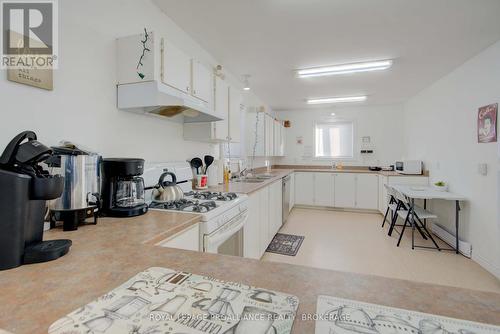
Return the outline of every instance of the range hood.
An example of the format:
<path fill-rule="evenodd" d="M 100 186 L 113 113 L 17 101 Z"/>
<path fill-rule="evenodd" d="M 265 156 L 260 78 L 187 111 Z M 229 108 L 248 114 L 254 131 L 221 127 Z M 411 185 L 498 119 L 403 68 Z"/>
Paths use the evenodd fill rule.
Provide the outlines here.
<path fill-rule="evenodd" d="M 121 84 L 117 86 L 117 108 L 138 113 L 158 115 L 165 117 L 171 117 L 183 114 L 185 123 L 190 123 L 209 122 L 222 120 L 222 118 L 215 115 L 214 111 L 209 106 L 209 104 L 194 97 L 177 90 L 167 85 L 154 81 L 125 84 Z"/>

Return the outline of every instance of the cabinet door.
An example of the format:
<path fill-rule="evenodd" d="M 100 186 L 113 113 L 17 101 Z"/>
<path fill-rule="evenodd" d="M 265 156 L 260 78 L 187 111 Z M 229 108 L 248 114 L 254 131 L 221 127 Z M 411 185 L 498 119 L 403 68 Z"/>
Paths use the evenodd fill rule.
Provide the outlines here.
<path fill-rule="evenodd" d="M 206 102 L 212 102 L 213 86 L 213 72 L 207 67 L 199 62 L 193 59 L 192 62 L 192 95 Z"/>
<path fill-rule="evenodd" d="M 291 173 L 293 174 L 290 174 L 290 201 L 289 210 L 291 211 L 293 208 L 295 204 L 295 173 Z"/>
<path fill-rule="evenodd" d="M 162 69 L 163 67 L 163 74 L 162 79 L 163 83 L 167 84 L 186 93 L 190 93 L 191 87 L 191 58 L 185 53 L 170 42 L 168 41 L 164 41 L 163 60 Z"/>
<path fill-rule="evenodd" d="M 246 113 L 246 138 L 247 150 L 248 156 L 256 156 L 261 157 L 265 156 L 266 152 L 265 138 L 266 134 L 265 118 L 265 114 L 261 112 L 257 112 L 253 110 Z"/>
<path fill-rule="evenodd" d="M 242 96 L 239 90 L 230 86 L 229 91 L 229 133 L 230 141 L 236 143 L 241 142 L 241 108 L 243 100 L 242 101 Z"/>
<path fill-rule="evenodd" d="M 334 206 L 340 208 L 355 208 L 356 182 L 355 174 L 351 173 L 340 173 L 334 175 Z"/>
<path fill-rule="evenodd" d="M 356 177 L 357 180 L 356 185 L 356 208 L 363 209 L 370 209 L 374 210 L 378 209 L 378 176 L 374 174 L 357 174 Z"/>
<path fill-rule="evenodd" d="M 285 136 L 286 132 L 285 132 L 286 130 L 283 124 L 281 122 L 280 125 L 280 132 L 281 136 L 280 141 L 280 149 L 279 156 L 285 156 L 285 142 L 286 138 Z"/>
<path fill-rule="evenodd" d="M 273 156 L 274 152 L 274 121 L 272 117 L 266 114 L 265 115 L 265 126 L 266 134 L 265 138 L 266 152 L 265 156 L 269 157 Z"/>
<path fill-rule="evenodd" d="M 260 196 L 259 192 L 255 192 L 249 196 L 248 220 L 244 226 L 244 257 L 256 259 L 260 259 L 261 255 L 260 234 Z"/>
<path fill-rule="evenodd" d="M 296 172 L 295 175 L 295 203 L 299 205 L 314 205 L 314 173 L 308 172 Z"/>
<path fill-rule="evenodd" d="M 382 175 L 377 176 L 379 180 L 378 184 L 379 200 L 379 211 L 384 215 L 388 204 L 388 200 L 387 196 L 388 196 L 386 187 L 385 186 L 387 183 L 387 177 Z"/>
<path fill-rule="evenodd" d="M 190 228 L 186 231 L 183 231 L 175 235 L 170 238 L 159 243 L 159 246 L 173 248 L 189 250 L 198 251 L 200 250 L 200 238 L 199 227 L 197 223 L 196 225 Z"/>
<path fill-rule="evenodd" d="M 229 128 L 229 87 L 227 83 L 222 79 L 218 77 L 215 77 L 215 88 L 214 109 L 217 116 L 218 116 L 224 119 L 220 121 L 213 122 L 214 130 L 214 135 L 215 139 L 220 140 L 227 140 L 229 134 L 228 130 Z"/>
<path fill-rule="evenodd" d="M 279 156 L 280 154 L 280 145 L 281 135 L 280 126 L 280 122 L 276 120 L 274 120 L 273 127 L 274 134 L 273 139 L 273 156 Z"/>
<path fill-rule="evenodd" d="M 282 181 L 280 180 L 275 182 L 269 186 L 269 199 L 271 203 L 270 208 L 270 219 L 269 224 L 270 222 L 269 235 L 269 243 L 274 236 L 279 230 L 282 224 Z"/>
<path fill-rule="evenodd" d="M 265 188 L 259 191 L 260 203 L 260 210 L 259 208 L 260 216 L 260 222 L 259 226 L 260 232 L 260 255 L 264 254 L 265 251 L 270 242 L 269 235 L 269 227 L 270 229 L 269 222 L 270 222 L 269 218 L 270 214 L 269 187 L 265 187 Z"/>
<path fill-rule="evenodd" d="M 314 174 L 314 205 L 320 206 L 333 207 L 334 203 L 334 178 L 332 173 L 326 173 L 319 172 Z"/>

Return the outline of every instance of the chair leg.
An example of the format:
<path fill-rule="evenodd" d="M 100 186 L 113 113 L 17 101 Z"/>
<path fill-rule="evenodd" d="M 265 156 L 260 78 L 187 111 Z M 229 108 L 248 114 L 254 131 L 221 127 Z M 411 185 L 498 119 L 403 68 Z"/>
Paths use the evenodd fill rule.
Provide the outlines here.
<path fill-rule="evenodd" d="M 387 217 L 388 214 L 390 209 L 388 206 L 387 209 L 385 213 L 383 222 L 381 227 L 383 228 L 385 224 Z"/>
<path fill-rule="evenodd" d="M 408 214 L 405 219 L 403 226 L 403 228 L 401 232 L 398 240 L 397 246 L 398 248 L 402 239 L 402 237 L 404 233 L 406 226 L 408 222 L 409 214 Z"/>
<path fill-rule="evenodd" d="M 391 224 L 388 232 L 388 236 L 391 236 L 394 229 L 394 227 L 397 221 L 397 213 L 400 208 L 400 204 L 398 203 L 393 213 L 392 211 Z"/>
<path fill-rule="evenodd" d="M 415 245 L 414 232 L 415 234 L 415 218 L 412 213 L 411 223 L 412 231 L 412 250 L 414 249 Z"/>

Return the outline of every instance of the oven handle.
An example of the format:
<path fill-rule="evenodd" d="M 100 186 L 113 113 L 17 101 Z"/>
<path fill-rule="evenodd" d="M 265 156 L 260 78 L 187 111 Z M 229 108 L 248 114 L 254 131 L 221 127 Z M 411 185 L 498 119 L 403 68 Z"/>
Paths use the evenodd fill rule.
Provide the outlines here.
<path fill-rule="evenodd" d="M 228 239 L 228 237 L 239 231 L 243 227 L 247 220 L 248 216 L 248 211 L 246 210 L 214 232 L 210 235 L 204 235 L 205 243 L 205 251 L 211 252 L 211 249 L 216 248 L 221 244 Z"/>

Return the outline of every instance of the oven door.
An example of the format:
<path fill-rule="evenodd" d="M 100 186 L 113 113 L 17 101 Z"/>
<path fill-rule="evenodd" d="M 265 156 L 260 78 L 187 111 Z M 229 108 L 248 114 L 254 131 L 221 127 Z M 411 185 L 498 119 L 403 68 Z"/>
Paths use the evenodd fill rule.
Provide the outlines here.
<path fill-rule="evenodd" d="M 244 211 L 219 228 L 215 231 L 208 235 L 204 235 L 203 240 L 203 250 L 204 252 L 228 255 L 237 256 L 243 256 L 243 228 L 248 218 L 248 212 Z"/>

